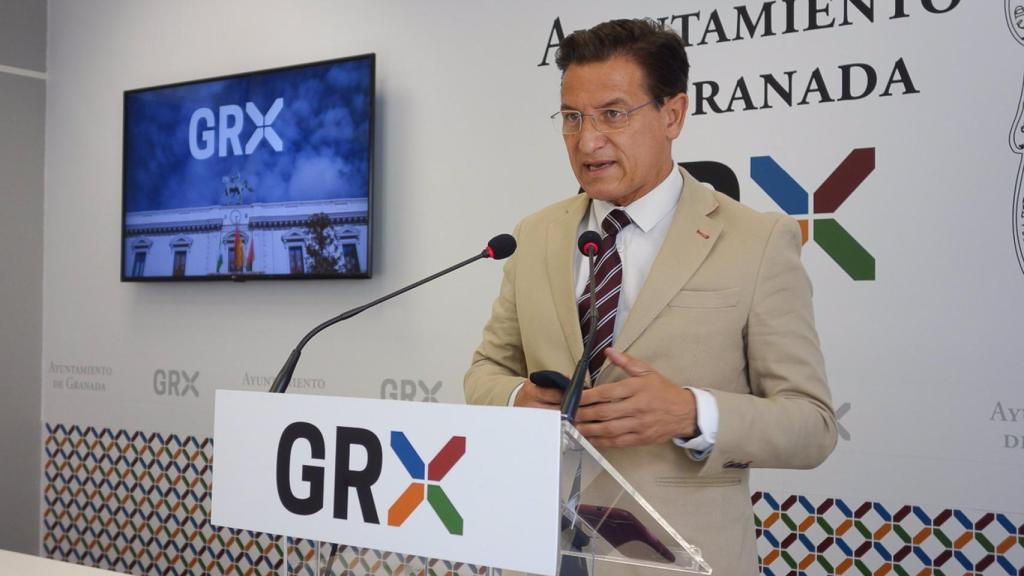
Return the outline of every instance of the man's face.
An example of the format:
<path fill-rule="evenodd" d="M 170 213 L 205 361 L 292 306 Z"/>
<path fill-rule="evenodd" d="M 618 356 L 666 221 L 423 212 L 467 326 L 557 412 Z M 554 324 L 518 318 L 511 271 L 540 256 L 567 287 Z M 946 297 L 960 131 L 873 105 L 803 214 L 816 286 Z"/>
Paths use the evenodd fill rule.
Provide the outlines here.
<path fill-rule="evenodd" d="M 621 131 L 602 133 L 597 131 L 590 117 L 584 117 L 580 133 L 563 135 L 572 168 L 581 186 L 591 198 L 605 200 L 623 207 L 641 197 L 662 181 L 673 167 L 671 145 L 682 129 L 687 105 L 686 94 L 681 94 L 672 98 L 659 109 L 654 103 L 631 113 L 628 126 Z M 598 109 L 613 108 L 621 110 L 629 110 L 652 100 L 647 90 L 645 73 L 631 58 L 618 56 L 603 62 L 569 66 L 563 77 L 561 95 L 562 109 L 591 114 Z"/>

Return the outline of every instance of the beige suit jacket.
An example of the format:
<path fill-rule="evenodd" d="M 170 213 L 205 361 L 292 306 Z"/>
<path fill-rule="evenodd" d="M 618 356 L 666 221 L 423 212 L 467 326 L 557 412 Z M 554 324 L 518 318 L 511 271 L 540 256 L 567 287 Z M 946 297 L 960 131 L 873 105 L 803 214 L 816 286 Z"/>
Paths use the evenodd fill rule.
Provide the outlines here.
<path fill-rule="evenodd" d="M 814 324 L 810 282 L 800 260 L 801 232 L 796 222 L 780 214 L 760 214 L 709 188 L 683 171 L 684 187 L 671 228 L 632 309 L 612 346 L 650 364 L 677 385 L 703 388 L 714 394 L 720 414 L 716 444 L 708 457 L 699 462 L 671 442 L 632 448 L 602 450 L 607 458 L 685 539 L 700 548 L 717 575 L 757 575 L 753 517 L 748 480 L 748 467 L 811 468 L 823 462 L 836 444 L 836 426 L 822 357 Z M 574 295 L 574 251 L 578 227 L 589 206 L 589 199 L 582 193 L 526 217 L 516 229 L 517 252 L 505 265 L 502 286 L 464 382 L 469 403 L 503 405 L 529 372 L 546 369 L 571 374 L 583 348 Z M 626 375 L 612 364 L 601 372 L 596 385 L 617 381 Z"/>

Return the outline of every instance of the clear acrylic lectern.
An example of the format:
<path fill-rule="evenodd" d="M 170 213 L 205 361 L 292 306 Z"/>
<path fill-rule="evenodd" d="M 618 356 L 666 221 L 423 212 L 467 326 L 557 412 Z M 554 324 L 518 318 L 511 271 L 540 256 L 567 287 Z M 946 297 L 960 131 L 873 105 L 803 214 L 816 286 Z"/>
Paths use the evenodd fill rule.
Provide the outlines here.
<path fill-rule="evenodd" d="M 559 576 L 599 576 L 606 573 L 632 572 L 648 574 L 668 573 L 711 574 L 712 570 L 702 557 L 700 550 L 687 542 L 665 520 L 569 422 L 563 419 L 560 488 L 561 533 L 559 547 Z"/>

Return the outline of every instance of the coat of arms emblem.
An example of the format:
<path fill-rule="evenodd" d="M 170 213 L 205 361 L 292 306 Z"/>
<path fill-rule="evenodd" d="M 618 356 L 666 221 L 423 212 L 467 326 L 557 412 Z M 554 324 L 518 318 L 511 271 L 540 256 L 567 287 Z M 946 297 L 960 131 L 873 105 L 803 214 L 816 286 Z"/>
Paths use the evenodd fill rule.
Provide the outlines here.
<path fill-rule="evenodd" d="M 1006 15 L 1008 25 L 1015 38 L 1020 44 L 1024 45 L 1024 0 L 1006 0 Z"/>

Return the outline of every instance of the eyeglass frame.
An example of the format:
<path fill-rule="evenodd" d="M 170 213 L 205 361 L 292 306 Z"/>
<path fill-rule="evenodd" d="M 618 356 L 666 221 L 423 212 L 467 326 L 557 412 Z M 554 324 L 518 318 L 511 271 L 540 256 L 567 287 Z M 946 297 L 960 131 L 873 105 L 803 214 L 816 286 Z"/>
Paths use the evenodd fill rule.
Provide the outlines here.
<path fill-rule="evenodd" d="M 620 110 L 616 108 L 602 108 L 596 109 L 594 113 L 587 114 L 580 111 L 568 109 L 555 112 L 549 118 L 553 123 L 558 115 L 563 115 L 568 112 L 579 114 L 580 116 L 578 123 L 579 128 L 573 132 L 565 132 L 564 129 L 559 131 L 563 135 L 573 135 L 581 133 L 583 128 L 583 120 L 586 116 L 591 118 L 591 122 L 595 130 L 600 133 L 611 133 L 621 131 L 628 127 L 630 118 L 632 114 L 649 105 L 664 100 L 664 97 L 656 97 L 646 102 L 627 110 Z M 606 111 L 615 111 L 623 113 L 626 118 L 626 122 L 623 126 L 609 130 L 603 130 L 598 126 L 597 115 Z M 557 130 L 558 126 L 552 126 Z"/>

